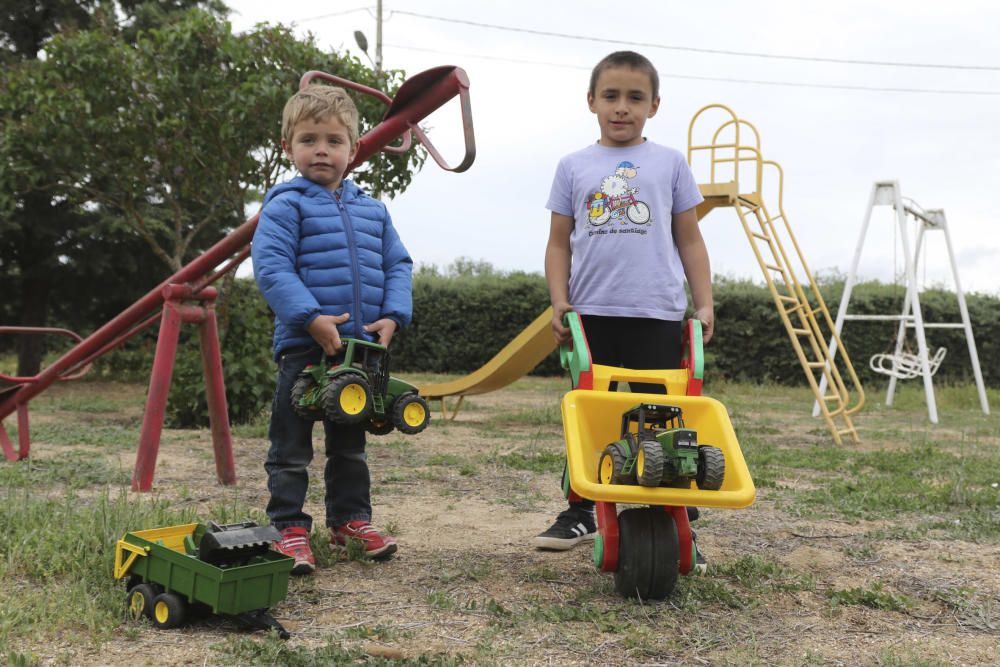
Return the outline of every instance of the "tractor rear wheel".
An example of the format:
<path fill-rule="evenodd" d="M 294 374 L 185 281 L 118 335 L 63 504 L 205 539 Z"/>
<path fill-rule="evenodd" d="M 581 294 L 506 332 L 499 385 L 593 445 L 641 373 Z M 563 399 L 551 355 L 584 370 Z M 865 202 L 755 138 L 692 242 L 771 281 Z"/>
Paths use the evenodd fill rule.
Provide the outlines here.
<path fill-rule="evenodd" d="M 648 487 L 656 487 L 660 485 L 662 479 L 664 466 L 664 456 L 661 444 L 655 440 L 640 441 L 635 468 L 638 484 Z"/>
<path fill-rule="evenodd" d="M 156 596 L 156 592 L 150 584 L 140 583 L 131 588 L 128 592 L 126 598 L 127 612 L 130 620 L 137 621 L 144 617 L 151 618 L 153 605 L 153 601 Z"/>
<path fill-rule="evenodd" d="M 392 412 L 392 420 L 395 427 L 404 434 L 415 434 L 424 430 L 429 423 L 430 415 L 429 406 L 424 398 L 415 393 L 407 393 L 397 398 L 393 405 Z"/>
<path fill-rule="evenodd" d="M 664 599 L 674 590 L 679 574 L 679 548 L 677 531 L 673 516 L 660 506 L 624 510 L 619 516 L 619 542 L 618 569 L 615 573 L 615 590 L 622 596 L 643 599 Z"/>
<path fill-rule="evenodd" d="M 308 392 L 316 387 L 316 380 L 310 375 L 304 375 L 297 378 L 291 390 L 291 400 L 292 408 L 296 415 L 307 420 L 318 421 L 323 419 L 323 411 L 317 406 L 313 408 L 305 407 L 300 405 L 301 400 L 305 397 Z"/>
<path fill-rule="evenodd" d="M 179 626 L 184 620 L 186 604 L 184 600 L 174 593 L 167 592 L 159 595 L 153 600 L 152 615 L 152 621 L 155 626 L 162 629 L 169 629 Z"/>
<path fill-rule="evenodd" d="M 698 461 L 696 483 L 700 490 L 719 490 L 722 486 L 725 473 L 725 459 L 722 450 L 710 445 L 701 445 L 698 449 Z"/>
<path fill-rule="evenodd" d="M 370 417 L 372 410 L 372 401 L 370 385 L 360 373 L 346 372 L 333 377 L 324 389 L 323 404 L 326 417 L 335 423 L 348 424 L 356 424 L 365 421 Z"/>

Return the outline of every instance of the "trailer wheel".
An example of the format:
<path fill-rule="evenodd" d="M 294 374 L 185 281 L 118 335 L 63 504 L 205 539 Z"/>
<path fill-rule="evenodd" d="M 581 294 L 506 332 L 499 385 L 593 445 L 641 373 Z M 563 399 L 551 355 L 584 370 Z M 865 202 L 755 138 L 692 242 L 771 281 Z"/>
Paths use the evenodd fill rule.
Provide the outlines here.
<path fill-rule="evenodd" d="M 126 606 L 129 620 L 137 621 L 144 617 L 151 618 L 153 605 L 153 601 L 156 596 L 156 592 L 150 584 L 140 583 L 131 588 L 128 592 L 126 598 Z"/>
<path fill-rule="evenodd" d="M 635 470 L 638 483 L 643 486 L 650 487 L 659 486 L 663 475 L 664 457 L 662 447 L 657 440 L 646 440 L 639 444 Z"/>
<path fill-rule="evenodd" d="M 348 372 L 333 377 L 324 389 L 323 402 L 326 417 L 335 423 L 354 424 L 362 422 L 368 419 L 372 411 L 372 403 L 371 390 L 369 384 L 361 374 Z"/>
<path fill-rule="evenodd" d="M 373 435 L 379 436 L 386 435 L 392 432 L 395 428 L 391 421 L 383 420 L 371 420 L 366 427 L 367 432 Z"/>
<path fill-rule="evenodd" d="M 699 489 L 706 490 L 719 490 L 722 486 L 725 473 L 725 459 L 722 450 L 710 445 L 701 445 L 698 449 L 698 461 L 696 483 Z"/>
<path fill-rule="evenodd" d="M 312 407 L 312 409 L 300 406 L 301 399 L 305 397 L 308 392 L 316 387 L 316 380 L 310 375 L 304 375 L 296 379 L 291 391 L 291 402 L 293 411 L 301 418 L 313 421 L 318 421 L 323 419 L 323 411 Z"/>
<path fill-rule="evenodd" d="M 618 568 L 615 574 L 615 590 L 622 596 L 643 599 L 664 599 L 674 590 L 679 574 L 679 549 L 676 525 L 671 514 L 659 506 L 625 510 L 618 516 L 620 533 L 619 542 Z"/>
<path fill-rule="evenodd" d="M 601 484 L 635 484 L 635 473 L 634 469 L 629 473 L 625 473 L 624 469 L 628 462 L 627 447 L 620 442 L 616 442 L 607 446 L 601 456 L 598 469 L 598 478 Z"/>
<path fill-rule="evenodd" d="M 161 629 L 169 629 L 177 627 L 183 622 L 185 614 L 185 602 L 178 595 L 168 592 L 159 595 L 153 600 L 152 613 L 152 620 L 154 625 Z"/>
<path fill-rule="evenodd" d="M 397 429 L 406 434 L 415 434 L 424 430 L 428 424 L 430 416 L 429 406 L 424 398 L 415 393 L 407 393 L 399 397 L 393 405 L 392 414 L 393 423 Z"/>

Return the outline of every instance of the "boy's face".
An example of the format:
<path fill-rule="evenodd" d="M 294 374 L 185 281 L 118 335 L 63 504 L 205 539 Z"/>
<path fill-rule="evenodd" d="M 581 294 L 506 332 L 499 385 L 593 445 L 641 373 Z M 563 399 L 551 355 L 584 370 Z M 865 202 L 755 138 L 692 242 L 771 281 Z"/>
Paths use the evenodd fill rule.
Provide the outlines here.
<path fill-rule="evenodd" d="M 334 115 L 320 121 L 306 118 L 296 123 L 293 129 L 291 142 L 282 139 L 282 147 L 295 166 L 303 176 L 333 191 L 340 186 L 347 166 L 353 159 L 357 151 L 357 145 L 352 145 L 347 128 Z"/>
<path fill-rule="evenodd" d="M 588 103 L 591 111 L 597 115 L 601 133 L 599 144 L 614 147 L 622 147 L 636 145 L 643 142 L 642 132 L 645 122 L 656 114 L 660 101 L 660 97 L 653 98 L 650 76 L 644 71 L 627 67 L 611 67 L 602 71 L 598 76 L 593 94 L 588 92 Z"/>

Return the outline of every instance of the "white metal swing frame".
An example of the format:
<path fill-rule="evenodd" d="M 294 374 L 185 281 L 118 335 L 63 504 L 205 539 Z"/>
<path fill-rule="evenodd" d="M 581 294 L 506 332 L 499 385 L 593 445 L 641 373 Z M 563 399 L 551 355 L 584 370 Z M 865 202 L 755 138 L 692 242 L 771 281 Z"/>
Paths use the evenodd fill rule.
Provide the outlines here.
<path fill-rule="evenodd" d="M 940 347 L 932 358 L 928 353 L 925 330 L 929 328 L 964 328 L 971 363 L 983 413 L 990 414 L 989 407 L 965 298 L 962 290 L 945 214 L 941 209 L 924 210 L 909 199 L 905 204 L 897 181 L 880 181 L 874 183 L 855 253 L 846 281 L 835 324 L 836 336 L 831 337 L 829 347 L 832 355 L 846 320 L 899 321 L 894 354 L 875 355 L 870 361 L 871 369 L 890 376 L 885 405 L 892 405 L 897 380 L 921 377 L 924 385 L 929 419 L 933 423 L 939 423 L 932 379 L 945 355 L 945 349 Z M 848 313 L 849 300 L 857 277 L 857 271 L 874 207 L 881 205 L 891 205 L 895 212 L 905 265 L 906 291 L 901 315 L 853 315 Z M 961 323 L 924 323 L 919 300 L 920 290 L 916 279 L 918 263 L 924 236 L 927 231 L 943 231 L 961 316 Z M 916 355 L 903 350 L 907 328 L 914 328 L 918 350 Z M 907 215 L 917 222 L 917 233 L 914 250 L 910 253 Z"/>

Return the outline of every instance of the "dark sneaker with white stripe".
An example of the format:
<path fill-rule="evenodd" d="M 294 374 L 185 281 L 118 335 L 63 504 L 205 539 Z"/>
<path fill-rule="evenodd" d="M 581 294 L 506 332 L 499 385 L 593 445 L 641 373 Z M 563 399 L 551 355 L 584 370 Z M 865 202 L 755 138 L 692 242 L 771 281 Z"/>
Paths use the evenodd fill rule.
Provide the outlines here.
<path fill-rule="evenodd" d="M 544 532 L 534 538 L 533 543 L 536 548 L 552 550 L 568 550 L 582 541 L 589 541 L 594 539 L 597 531 L 593 516 L 582 516 L 580 512 L 568 509 L 560 514 L 553 525 Z"/>

